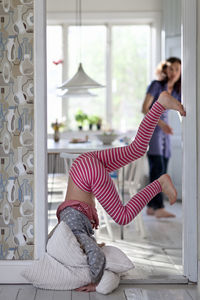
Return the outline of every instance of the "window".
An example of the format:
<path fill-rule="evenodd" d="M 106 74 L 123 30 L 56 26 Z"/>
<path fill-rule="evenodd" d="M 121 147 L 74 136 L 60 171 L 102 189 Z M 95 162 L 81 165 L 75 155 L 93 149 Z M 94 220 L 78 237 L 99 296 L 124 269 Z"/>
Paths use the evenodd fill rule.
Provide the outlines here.
<path fill-rule="evenodd" d="M 148 75 L 149 70 L 148 66 L 149 40 L 150 30 L 149 26 L 133 25 L 131 26 L 113 26 L 112 31 L 112 38 L 113 42 L 112 49 L 112 58 L 113 62 L 112 67 L 112 79 L 113 83 L 112 94 L 112 104 L 113 112 L 112 110 L 113 127 L 121 131 L 131 130 L 137 128 L 143 116 L 141 112 L 142 103 L 147 85 Z"/>
<path fill-rule="evenodd" d="M 80 33 L 79 29 L 75 26 L 70 26 L 68 31 L 69 59 L 69 78 L 71 78 L 77 70 L 78 65 L 81 59 L 84 69 L 87 74 L 93 79 L 99 83 L 105 84 L 106 80 L 105 76 L 106 76 L 106 26 L 81 26 L 81 35 L 82 39 L 81 48 L 80 50 Z M 88 116 L 93 115 L 97 115 L 101 117 L 105 120 L 106 97 L 105 92 L 105 88 L 101 88 L 97 90 L 92 88 L 90 91 L 98 96 L 90 98 L 72 98 L 62 100 L 64 101 L 68 101 L 68 118 L 70 125 L 70 129 L 77 129 L 77 125 L 74 117 L 76 113 L 79 109 L 86 113 Z"/>
<path fill-rule="evenodd" d="M 104 25 L 95 25 L 81 26 L 81 36 L 79 27 L 69 25 L 66 35 L 68 48 L 63 59 L 68 62 L 68 78 L 72 77 L 76 72 L 80 61 L 82 62 L 85 72 L 91 77 L 98 82 L 106 85 L 106 88 L 90 90 L 98 96 L 90 98 L 60 98 L 56 89 L 66 78 L 62 78 L 62 64 L 58 65 L 53 64 L 53 62 L 62 58 L 62 26 L 48 26 L 47 35 L 47 40 L 48 102 L 48 132 L 51 132 L 50 124 L 57 119 L 61 120 L 62 116 L 66 116 L 67 122 L 67 130 L 72 129 L 77 129 L 77 125 L 75 119 L 76 112 L 80 109 L 88 115 L 97 115 L 102 117 L 104 126 L 107 128 L 112 124 L 112 128 L 120 131 L 135 130 L 140 122 L 142 118 L 141 108 L 148 82 L 150 49 L 150 38 L 151 32 L 149 25 L 115 25 L 109 26 L 111 41 L 107 43 L 108 26 Z M 112 75 L 111 81 L 107 73 L 107 65 L 111 65 Z M 112 92 L 110 97 L 105 92 L 109 86 Z M 108 113 L 106 111 L 110 106 L 112 111 Z M 112 117 L 108 120 L 105 119 L 108 115 Z M 67 100 L 67 105 L 62 105 L 62 100 L 64 104 Z M 65 112 L 61 110 L 67 108 Z M 87 124 L 84 129 L 88 129 Z"/>

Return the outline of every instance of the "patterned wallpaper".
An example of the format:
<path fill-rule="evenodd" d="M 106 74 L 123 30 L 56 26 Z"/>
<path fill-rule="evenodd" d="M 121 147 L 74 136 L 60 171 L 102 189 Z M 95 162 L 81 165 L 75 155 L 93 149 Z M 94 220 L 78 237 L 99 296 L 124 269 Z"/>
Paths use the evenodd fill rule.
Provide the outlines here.
<path fill-rule="evenodd" d="M 0 0 L 0 88 L 0 260 L 20 260 L 33 259 L 34 245 L 34 202 L 33 188 L 34 182 L 34 154 L 33 150 L 34 134 L 34 109 L 33 104 L 34 100 L 33 77 L 33 0 Z"/>

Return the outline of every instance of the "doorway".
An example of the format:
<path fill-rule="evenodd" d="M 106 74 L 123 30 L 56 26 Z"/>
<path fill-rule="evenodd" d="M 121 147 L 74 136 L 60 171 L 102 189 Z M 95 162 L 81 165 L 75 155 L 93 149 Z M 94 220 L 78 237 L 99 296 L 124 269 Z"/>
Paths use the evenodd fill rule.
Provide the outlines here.
<path fill-rule="evenodd" d="M 187 179 L 183 175 L 183 204 L 184 210 L 183 215 L 184 223 L 183 227 L 184 233 L 184 239 L 183 243 L 184 251 L 184 256 L 188 257 L 187 256 L 187 252 L 188 254 L 190 250 L 188 246 L 188 242 L 185 242 L 185 238 L 190 238 L 187 233 L 189 229 L 190 223 L 187 223 L 188 217 L 188 212 L 185 211 L 185 208 L 189 205 L 184 201 L 185 195 L 189 195 L 188 192 L 191 189 L 186 190 L 188 183 Z M 192 281 L 196 281 L 195 272 L 197 271 L 191 272 L 189 271 L 190 267 L 186 259 L 184 259 L 184 269 L 183 274 Z M 183 144 L 186 148 L 183 149 L 189 148 L 187 142 L 188 138 L 187 134 L 189 133 L 188 128 L 186 124 L 192 125 L 186 120 L 183 124 Z M 197 264 L 197 244 L 198 243 L 194 242 L 195 248 L 192 252 L 190 257 L 192 262 L 191 268 L 195 269 L 196 267 L 195 260 Z M 188 84 L 184 78 L 183 78 L 183 101 L 187 110 L 187 105 L 188 105 L 186 97 L 184 97 L 184 91 L 186 93 L 186 87 L 189 88 Z M 187 158 L 187 154 L 184 150 L 183 157 L 183 170 L 185 170 L 189 167 Z M 195 176 L 196 165 L 194 168 L 190 178 L 192 180 L 190 182 L 194 188 L 195 186 L 195 182 L 196 174 Z M 196 189 L 195 187 L 192 192 L 192 198 L 195 200 L 192 207 L 194 213 L 195 212 L 197 203 L 195 203 L 196 195 Z M 183 77 L 184 75 L 186 64 L 186 60 L 184 60 L 184 54 L 186 58 L 187 53 L 183 50 L 182 54 L 183 68 Z M 192 226 L 194 234 L 192 238 L 197 238 L 197 224 L 194 222 Z M 190 37 L 187 32 L 183 33 L 183 37 L 182 35 L 183 43 Z M 191 45 L 191 52 L 194 52 L 194 46 L 192 49 L 192 44 L 186 46 L 186 41 L 185 46 L 188 52 Z M 186 11 L 187 3 L 183 3 L 183 11 Z M 193 73 L 192 68 L 196 69 L 195 68 L 195 62 L 190 68 Z M 195 117 L 195 110 L 196 109 L 192 108 L 192 109 Z M 189 11 L 187 18 L 191 19 L 191 14 L 189 17 Z M 196 132 L 196 128 L 193 127 L 194 132 Z M 196 153 L 195 151 L 193 157 L 196 157 Z M 192 85 L 194 88 L 195 79 Z M 193 27 L 195 22 L 193 18 Z M 191 104 L 195 107 L 195 103 Z M 193 145 L 195 141 L 191 141 Z M 194 151 L 196 148 L 194 144 Z M 187 25 L 189 27 L 189 21 Z M 185 24 L 187 21 L 185 19 Z M 196 43 L 194 40 L 192 42 Z M 180 280 L 184 280 L 183 278 Z M 191 199 L 191 194 L 190 197 Z M 192 210 L 187 210 L 190 211 Z M 147 254 L 150 255 L 152 254 Z"/>
<path fill-rule="evenodd" d="M 186 108 L 187 116 L 183 123 L 183 176 L 182 180 L 183 192 L 183 217 L 184 221 L 183 228 L 183 251 L 184 249 L 183 262 L 184 274 L 190 281 L 197 282 L 197 185 L 197 168 L 196 164 L 197 160 L 197 140 L 196 136 L 197 132 L 196 107 L 196 67 L 197 63 L 196 54 L 196 14 L 197 8 L 196 0 L 186 1 L 188 0 L 182 0 L 182 48 L 183 102 Z M 35 185 L 35 204 L 34 208 L 35 212 L 35 253 L 34 258 L 37 259 L 45 252 L 47 232 L 47 219 L 43 216 L 47 216 L 47 207 L 46 203 L 47 195 L 47 160 L 47 147 L 46 142 L 47 138 L 46 117 L 46 65 L 45 61 L 46 57 L 46 44 L 45 40 L 46 32 L 46 6 L 45 1 L 35 0 L 34 4 L 35 40 L 35 110 L 35 139 L 34 143 L 35 155 Z M 24 282 L 20 274 L 26 265 L 31 263 L 31 261 L 1 261 L 1 274 L 0 279 L 1 283 L 20 283 Z"/>

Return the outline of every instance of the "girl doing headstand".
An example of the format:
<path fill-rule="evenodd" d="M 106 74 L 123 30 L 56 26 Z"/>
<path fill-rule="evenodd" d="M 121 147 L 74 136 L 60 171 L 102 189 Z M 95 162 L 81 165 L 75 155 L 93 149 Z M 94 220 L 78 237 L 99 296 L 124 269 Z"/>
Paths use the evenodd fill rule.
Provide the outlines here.
<path fill-rule="evenodd" d="M 105 263 L 105 257 L 103 251 L 97 244 L 93 236 L 94 233 L 93 228 L 97 228 L 99 223 L 94 201 L 95 197 L 115 222 L 121 225 L 125 225 L 132 221 L 148 202 L 156 195 L 162 191 L 167 195 L 171 205 L 176 201 L 176 191 L 170 178 L 169 175 L 165 174 L 147 186 L 131 198 L 127 204 L 123 205 L 109 173 L 122 167 L 128 164 L 144 155 L 147 149 L 150 139 L 162 113 L 166 109 L 171 109 L 179 111 L 182 116 L 186 115 L 183 106 L 174 98 L 164 91 L 144 118 L 140 125 L 136 136 L 133 142 L 128 146 L 85 153 L 79 156 L 73 163 L 69 172 L 69 181 L 65 201 L 58 207 L 57 216 L 59 221 L 63 221 L 69 226 L 84 250 L 90 270 L 91 280 L 91 284 L 77 289 L 80 291 L 94 291 L 103 274 Z"/>

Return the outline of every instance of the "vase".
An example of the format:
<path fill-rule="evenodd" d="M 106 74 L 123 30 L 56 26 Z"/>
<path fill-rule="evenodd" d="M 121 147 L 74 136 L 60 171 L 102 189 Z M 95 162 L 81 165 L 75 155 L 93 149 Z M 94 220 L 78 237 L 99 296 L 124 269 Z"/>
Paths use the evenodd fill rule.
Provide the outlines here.
<path fill-rule="evenodd" d="M 101 124 L 97 124 L 97 126 L 96 124 L 97 130 L 101 130 Z"/>
<path fill-rule="evenodd" d="M 60 137 L 59 130 L 55 130 L 54 133 L 54 140 L 55 142 L 59 142 Z"/>

